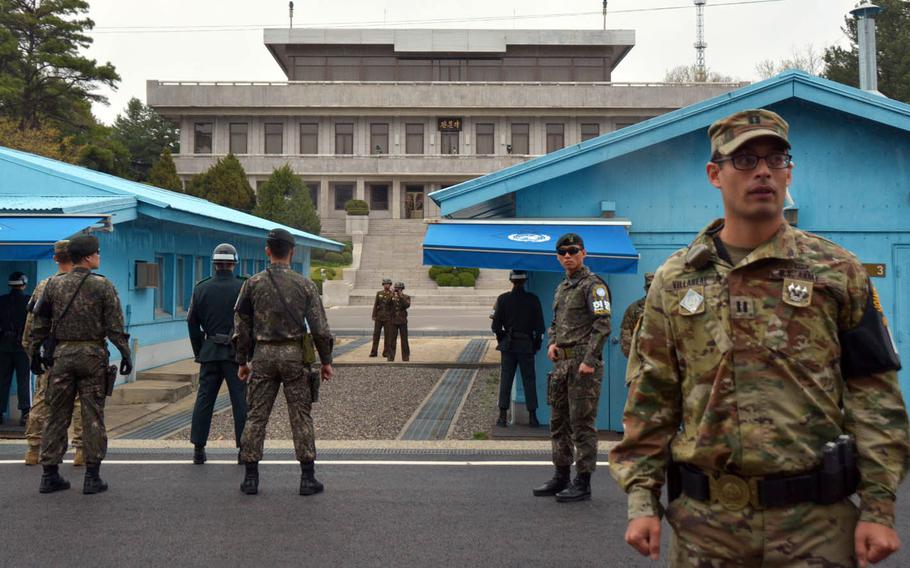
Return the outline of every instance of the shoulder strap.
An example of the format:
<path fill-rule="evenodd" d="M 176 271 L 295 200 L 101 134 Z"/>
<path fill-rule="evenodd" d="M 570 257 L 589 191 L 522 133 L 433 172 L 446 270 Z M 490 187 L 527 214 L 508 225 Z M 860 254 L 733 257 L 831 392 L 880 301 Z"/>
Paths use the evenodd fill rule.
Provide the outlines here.
<path fill-rule="evenodd" d="M 290 309 L 290 308 L 275 280 L 271 271 L 268 267 L 266 271 L 270 281 L 286 313 L 288 313 L 296 324 L 300 327 L 303 333 L 307 333 L 307 328 L 303 321 L 298 318 L 297 313 Z"/>
<path fill-rule="evenodd" d="M 91 274 L 90 272 L 85 274 L 71 297 L 57 321 L 53 323 L 52 329 L 52 333 L 56 328 L 59 324 L 62 319 L 66 316 L 76 297 L 77 297 L 82 286 L 86 280 Z"/>

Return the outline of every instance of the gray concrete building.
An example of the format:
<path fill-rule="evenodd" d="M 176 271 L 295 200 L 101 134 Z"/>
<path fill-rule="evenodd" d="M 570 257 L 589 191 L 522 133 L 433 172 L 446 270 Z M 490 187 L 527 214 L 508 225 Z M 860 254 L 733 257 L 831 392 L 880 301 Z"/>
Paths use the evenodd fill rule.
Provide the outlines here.
<path fill-rule="evenodd" d="M 218 158 L 230 152 L 238 156 L 255 188 L 277 168 L 288 163 L 309 187 L 327 235 L 340 236 L 345 233 L 344 203 L 353 197 L 369 202 L 371 219 L 420 219 L 437 217 L 439 213 L 428 193 L 586 140 L 663 113 L 727 92 L 739 84 L 627 84 L 610 82 L 612 71 L 635 45 L 633 30 L 422 30 L 267 29 L 263 41 L 289 80 L 282 82 L 179 82 L 151 79 L 147 85 L 148 104 L 180 125 L 182 150 L 174 157 L 179 175 L 185 180 L 206 170 Z"/>

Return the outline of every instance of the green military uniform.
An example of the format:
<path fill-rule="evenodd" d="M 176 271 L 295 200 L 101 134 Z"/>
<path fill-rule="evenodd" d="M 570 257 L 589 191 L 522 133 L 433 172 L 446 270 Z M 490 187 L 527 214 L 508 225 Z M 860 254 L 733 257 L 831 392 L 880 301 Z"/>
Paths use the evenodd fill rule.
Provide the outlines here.
<path fill-rule="evenodd" d="M 408 336 L 408 310 L 411 303 L 410 296 L 403 292 L 404 284 L 399 282 L 395 284 L 395 288 L 391 296 L 389 304 L 389 318 L 386 325 L 385 336 L 385 354 L 388 361 L 394 361 L 396 352 L 396 345 L 400 334 L 401 340 L 401 353 L 403 361 L 409 361 L 410 351 Z"/>
<path fill-rule="evenodd" d="M 671 565 L 800 565 L 852 566 L 855 561 L 852 536 L 857 519 L 893 526 L 895 492 L 907 469 L 909 452 L 907 415 L 894 371 L 870 372 L 847 378 L 841 362 L 848 332 L 858 327 L 877 299 L 862 265 L 846 250 L 829 241 L 783 224 L 776 234 L 734 266 L 715 237 L 724 224 L 721 219 L 702 231 L 690 247 L 673 254 L 656 273 L 628 368 L 629 393 L 624 415 L 625 439 L 611 452 L 611 472 L 629 494 L 629 519 L 660 514 L 658 499 L 670 458 L 691 478 L 694 470 L 716 481 L 709 500 L 698 500 L 686 492 L 671 503 L 667 515 L 674 532 Z M 847 499 L 822 506 L 811 501 L 810 490 L 786 506 L 762 506 L 751 487 L 741 496 L 750 503 L 734 503 L 738 490 L 721 484 L 758 483 L 761 478 L 789 476 L 818 469 L 823 447 L 843 433 L 854 437 L 858 450 L 860 511 Z M 699 246 L 707 250 L 703 267 L 686 263 Z"/>
<path fill-rule="evenodd" d="M 643 297 L 628 306 L 624 314 L 620 330 L 621 349 L 625 357 L 629 357 L 632 341 L 634 331 L 644 312 L 645 298 Z M 645 292 L 647 293 L 653 279 L 654 273 L 645 273 Z"/>
<path fill-rule="evenodd" d="M 368 356 L 375 357 L 378 355 L 378 348 L 381 335 L 388 322 L 391 317 L 392 307 L 391 300 L 393 295 L 392 291 L 383 289 L 377 292 L 375 299 L 371 317 L 374 322 L 374 326 L 371 350 Z M 383 279 L 383 285 L 392 284 L 391 279 Z M 387 357 L 385 346 L 385 342 L 383 342 L 383 347 L 382 356 Z"/>

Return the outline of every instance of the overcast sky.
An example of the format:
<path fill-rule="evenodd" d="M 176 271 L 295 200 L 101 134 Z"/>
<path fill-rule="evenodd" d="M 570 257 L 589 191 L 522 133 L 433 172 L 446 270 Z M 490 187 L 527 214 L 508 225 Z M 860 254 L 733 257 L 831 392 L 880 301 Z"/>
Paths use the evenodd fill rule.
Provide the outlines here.
<path fill-rule="evenodd" d="M 112 62 L 122 78 L 118 91 L 108 93 L 111 106 L 95 105 L 95 114 L 109 124 L 133 96 L 145 101 L 145 80 L 286 80 L 283 73 L 262 44 L 262 28 L 288 25 L 288 0 L 90 0 L 90 17 L 95 21 L 94 42 L 88 54 L 100 62 Z M 444 3 L 437 0 L 295 0 L 294 27 L 602 29 L 602 0 L 458 0 Z M 841 29 L 846 13 L 856 5 L 856 0 L 708 0 L 705 12 L 708 68 L 741 80 L 756 80 L 755 65 L 765 59 L 779 60 L 810 45 L 820 54 L 827 45 L 847 45 Z M 669 68 L 695 62 L 695 10 L 692 0 L 608 0 L 607 28 L 634 30 L 636 45 L 613 73 L 613 81 L 632 82 L 661 81 Z"/>

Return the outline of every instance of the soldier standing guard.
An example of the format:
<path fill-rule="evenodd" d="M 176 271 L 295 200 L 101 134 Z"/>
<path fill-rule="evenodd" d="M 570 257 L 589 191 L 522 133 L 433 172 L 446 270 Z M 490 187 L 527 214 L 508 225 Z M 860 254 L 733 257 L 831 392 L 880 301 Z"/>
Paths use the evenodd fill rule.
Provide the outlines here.
<path fill-rule="evenodd" d="M 36 376 L 34 393 L 26 430 L 26 436 L 28 447 L 25 457 L 25 465 L 38 465 L 41 445 L 48 418 L 48 407 L 46 396 L 48 375 L 46 372 Z M 81 399 L 77 390 L 72 417 L 74 432 L 72 444 L 75 449 L 73 466 L 78 467 L 83 466 L 85 462 L 82 447 L 82 428 Z M 35 288 L 28 305 L 28 313 L 23 334 L 22 345 L 26 353 L 32 353 L 32 345 L 30 339 L 30 334 L 34 319 L 33 308 L 41 297 L 46 286 L 53 276 L 41 280 Z M 56 276 L 70 272 L 74 268 L 68 252 L 69 240 L 61 240 L 54 244 L 54 260 L 59 268 Z"/>
<path fill-rule="evenodd" d="M 787 123 L 777 114 L 763 109 L 738 112 L 716 122 L 708 130 L 713 153 L 706 167 L 708 181 L 721 192 L 725 216 L 706 227 L 689 246 L 672 255 L 656 273 L 627 371 L 630 387 L 624 413 L 624 439 L 611 453 L 611 471 L 629 495 L 626 541 L 644 555 L 658 559 L 660 546 L 660 492 L 666 478 L 669 500 L 666 514 L 673 531 L 668 562 L 673 566 L 867 566 L 888 556 L 901 545 L 894 527 L 896 491 L 909 466 L 908 419 L 895 371 L 900 368 L 875 290 L 858 258 L 833 242 L 791 227 L 781 215 L 793 173 Z M 859 508 L 847 497 L 858 492 Z"/>
<path fill-rule="evenodd" d="M 510 403 L 512 386 L 516 370 L 520 368 L 529 416 L 529 426 L 539 427 L 536 411 L 538 404 L 536 388 L 536 375 L 534 363 L 534 356 L 540 349 L 545 328 L 541 304 L 537 296 L 525 290 L 527 272 L 520 270 L 511 270 L 509 276 L 514 289 L 499 296 L 494 306 L 491 328 L 497 339 L 497 348 L 501 353 L 501 371 L 499 397 L 499 417 L 496 424 L 501 427 L 507 426 L 507 413 Z"/>
<path fill-rule="evenodd" d="M 214 407 L 222 382 L 226 380 L 232 407 L 236 445 L 239 449 L 247 413 L 246 396 L 246 386 L 238 379 L 238 368 L 231 343 L 234 309 L 244 278 L 233 274 L 238 258 L 236 248 L 224 242 L 215 247 L 212 256 L 215 272 L 214 276 L 200 281 L 194 289 L 187 319 L 190 340 L 196 360 L 200 365 L 198 392 L 192 418 L 191 441 L 194 445 L 193 464 L 202 464 L 206 462 L 205 447 L 208 439 Z M 237 462 L 241 464 L 239 452 Z"/>
<path fill-rule="evenodd" d="M 23 272 L 13 272 L 9 277 L 8 282 L 10 293 L 0 296 L 0 424 L 3 424 L 3 415 L 8 405 L 12 376 L 16 375 L 18 399 L 18 407 L 21 413 L 20 425 L 25 427 L 30 409 L 30 385 L 29 362 L 27 354 L 22 347 L 23 332 L 30 296 L 24 292 L 29 280 Z"/>
<path fill-rule="evenodd" d="M 67 489 L 71 485 L 58 474 L 58 467 L 67 448 L 67 432 L 77 390 L 82 400 L 83 448 L 86 464 L 83 494 L 93 494 L 107 490 L 108 486 L 99 476 L 100 465 L 106 454 L 107 442 L 103 411 L 106 395 L 117 375 L 108 367 L 109 358 L 105 338 L 109 339 L 121 354 L 120 373 L 126 375 L 132 371 L 131 355 L 128 344 L 129 335 L 125 333 L 120 301 L 114 286 L 102 276 L 91 272 L 100 266 L 99 240 L 90 234 L 73 238 L 67 247 L 75 268 L 71 272 L 53 277 L 47 284 L 35 310 L 34 326 L 31 331 L 31 367 L 37 376 L 49 368 L 46 399 L 49 406 L 49 417 L 42 443 L 40 461 L 44 468 L 39 492 L 46 493 Z M 56 343 L 55 349 L 50 348 L 50 343 Z"/>
<path fill-rule="evenodd" d="M 570 502 L 591 499 L 590 478 L 596 467 L 597 451 L 597 432 L 595 427 L 604 366 L 602 356 L 604 345 L 610 333 L 611 300 L 609 289 L 602 279 L 584 266 L 585 251 L 583 240 L 578 234 L 568 233 L 559 238 L 556 245 L 558 260 L 566 272 L 566 277 L 556 289 L 553 307 L 553 320 L 548 332 L 549 341 L 548 358 L 555 363 L 548 380 L 548 402 L 552 409 L 550 425 L 552 448 L 552 459 L 556 469 L 554 477 L 532 491 L 535 496 L 555 496 L 558 502 Z M 576 477 L 570 484 L 570 467 L 575 455 Z"/>
<path fill-rule="evenodd" d="M 333 341 L 318 290 L 312 281 L 290 269 L 295 243 L 294 237 L 287 230 L 276 228 L 268 233 L 265 251 L 271 262 L 266 270 L 252 276 L 242 286 L 235 310 L 235 329 L 233 339 L 241 381 L 249 381 L 247 421 L 241 439 L 241 457 L 246 466 L 246 474 L 240 490 L 249 495 L 257 494 L 259 481 L 258 463 L 262 458 L 266 427 L 279 386 L 283 386 L 286 399 L 297 458 L 301 465 L 300 495 L 311 495 L 323 491 L 323 484 L 315 478 L 315 432 L 310 410 L 318 392 L 318 380 L 329 380 L 333 377 L 332 358 Z M 310 365 L 315 362 L 314 346 L 322 363 L 320 372 L 314 376 L 310 371 Z"/>
<path fill-rule="evenodd" d="M 401 349 L 402 361 L 409 361 L 410 351 L 408 336 L 408 310 L 411 303 L 410 296 L 403 292 L 405 285 L 401 282 L 396 282 L 390 300 L 390 314 L 385 333 L 386 344 L 385 349 L 388 361 L 394 361 L 395 357 L 397 339 L 400 333 L 401 339 Z"/>
<path fill-rule="evenodd" d="M 392 291 L 391 293 L 392 280 L 385 277 L 382 281 L 383 290 L 377 292 L 374 303 L 372 314 L 372 318 L 374 322 L 374 327 L 372 341 L 372 347 L 368 357 L 377 357 L 380 337 L 390 317 Z M 383 358 L 387 357 L 384 341 L 382 354 Z"/>
<path fill-rule="evenodd" d="M 629 357 L 633 334 L 636 326 L 641 318 L 644 311 L 645 297 L 642 297 L 627 307 L 621 325 L 621 349 L 625 357 Z M 644 288 L 646 296 L 654 277 L 654 273 L 650 272 L 645 274 L 645 284 Z"/>

